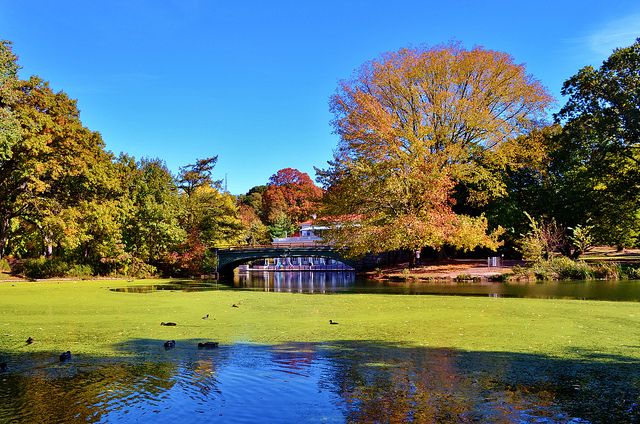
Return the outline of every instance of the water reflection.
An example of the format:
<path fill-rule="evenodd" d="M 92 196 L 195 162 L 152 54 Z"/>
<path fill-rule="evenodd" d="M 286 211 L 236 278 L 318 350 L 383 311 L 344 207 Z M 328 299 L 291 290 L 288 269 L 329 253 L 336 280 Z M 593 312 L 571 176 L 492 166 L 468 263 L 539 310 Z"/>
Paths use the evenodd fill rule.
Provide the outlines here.
<path fill-rule="evenodd" d="M 234 277 L 233 284 L 234 288 L 246 288 L 277 292 L 318 293 L 333 293 L 337 292 L 350 291 L 355 284 L 356 278 L 355 272 L 348 271 L 332 272 L 258 272 L 239 273 Z"/>
<path fill-rule="evenodd" d="M 637 359 L 612 357 L 602 358 L 586 351 L 581 359 L 564 360 L 536 355 L 501 352 L 474 352 L 391 345 L 371 341 L 318 344 L 309 343 L 268 346 L 237 344 L 210 351 L 196 350 L 195 342 L 180 342 L 174 351 L 162 352 L 157 340 L 135 340 L 120 349 L 138 354 L 137 359 L 76 357 L 70 363 L 56 364 L 48 355 L 10 358 L 10 365 L 21 362 L 23 370 L 0 374 L 0 422 L 195 422 L 199 421 L 234 422 L 528 422 L 560 423 L 611 422 L 639 422 L 640 363 Z"/>
<path fill-rule="evenodd" d="M 111 288 L 112 291 L 131 293 L 147 293 L 164 290 L 173 291 L 201 291 L 234 289 L 322 294 L 338 293 L 416 294 L 534 298 L 599 300 L 618 301 L 640 301 L 640 280 L 622 281 L 549 281 L 534 283 L 499 283 L 493 282 L 471 283 L 441 282 L 398 282 L 367 280 L 356 277 L 355 272 L 315 272 L 253 272 L 236 274 L 232 281 L 213 282 L 194 280 L 174 280 L 169 283 L 153 284 L 140 283 L 125 287 Z"/>
<path fill-rule="evenodd" d="M 549 281 L 534 283 L 503 283 L 493 282 L 471 283 L 443 282 L 398 282 L 367 280 L 357 277 L 353 272 L 251 272 L 236 275 L 231 285 L 236 288 L 270 291 L 278 291 L 309 293 L 358 293 L 448 295 L 473 296 L 570 299 L 623 301 L 640 301 L 640 281 Z"/>

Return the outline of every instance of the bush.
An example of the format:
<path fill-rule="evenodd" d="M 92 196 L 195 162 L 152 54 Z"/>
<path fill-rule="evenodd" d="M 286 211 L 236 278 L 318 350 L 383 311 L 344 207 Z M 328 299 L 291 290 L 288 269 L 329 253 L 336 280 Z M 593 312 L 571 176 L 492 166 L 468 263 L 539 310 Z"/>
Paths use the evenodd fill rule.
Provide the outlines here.
<path fill-rule="evenodd" d="M 58 258 L 47 259 L 47 258 L 42 257 L 35 259 L 28 259 L 22 262 L 22 274 L 28 278 L 33 279 L 37 279 L 57 277 L 65 277 L 71 266 L 65 260 Z"/>
<path fill-rule="evenodd" d="M 622 268 L 619 264 L 615 263 L 600 262 L 595 264 L 591 265 L 592 272 L 595 278 L 597 279 L 616 280 L 620 279 L 623 274 Z"/>
<path fill-rule="evenodd" d="M 129 277 L 140 278 L 148 278 L 156 276 L 159 273 L 156 267 L 146 263 L 138 258 L 132 257 L 129 265 L 125 269 L 125 275 Z"/>
<path fill-rule="evenodd" d="M 566 257 L 557 257 L 550 260 L 551 268 L 558 274 L 558 278 L 562 280 L 586 280 L 593 279 L 593 273 L 589 265 L 583 261 L 574 261 Z"/>
<path fill-rule="evenodd" d="M 622 273 L 627 279 L 634 280 L 640 280 L 640 265 L 632 266 L 634 265 L 628 265 L 622 269 Z"/>
<path fill-rule="evenodd" d="M 454 282 L 455 281 L 459 283 L 467 283 L 471 281 L 475 282 L 475 281 L 479 280 L 479 277 L 475 277 L 468 274 L 462 273 L 460 274 L 454 278 Z"/>
<path fill-rule="evenodd" d="M 11 267 L 7 259 L 6 258 L 2 258 L 1 260 L 0 258 L 0 273 L 10 273 L 11 271 Z"/>
<path fill-rule="evenodd" d="M 67 272 L 65 276 L 75 278 L 85 279 L 89 278 L 93 276 L 93 270 L 91 266 L 85 265 L 76 264 L 71 266 Z"/>
<path fill-rule="evenodd" d="M 578 280 L 588 280 L 593 278 L 594 274 L 590 266 L 586 263 L 582 261 L 574 261 L 566 257 L 555 257 L 549 260 L 536 262 L 532 267 L 531 270 L 536 276 L 536 278 L 543 280 L 552 280 L 556 279 L 565 280 L 573 279 Z"/>

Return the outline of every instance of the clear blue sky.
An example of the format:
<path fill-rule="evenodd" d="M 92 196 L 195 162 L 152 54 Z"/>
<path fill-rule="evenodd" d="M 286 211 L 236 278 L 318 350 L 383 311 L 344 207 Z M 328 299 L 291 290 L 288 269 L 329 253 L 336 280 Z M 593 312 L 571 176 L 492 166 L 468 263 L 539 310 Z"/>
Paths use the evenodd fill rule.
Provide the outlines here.
<path fill-rule="evenodd" d="M 348 78 L 359 65 L 383 52 L 405 47 L 458 40 L 468 47 L 478 45 L 510 53 L 550 90 L 561 105 L 559 92 L 562 82 L 586 64 L 599 65 L 614 48 L 631 44 L 640 33 L 640 1 L 466 1 L 340 0 L 244 1 L 206 0 L 38 1 L 0 0 L 0 38 L 11 40 L 23 66 L 22 76 L 37 74 L 78 100 L 84 124 L 101 133 L 110 151 L 164 159 L 172 171 L 199 158 L 218 154 L 217 178 L 228 174 L 229 190 L 236 195 L 265 182 L 276 170 L 291 166 L 313 175 L 313 166 L 324 167 L 338 141 L 331 128 L 327 101 L 341 79 Z"/>

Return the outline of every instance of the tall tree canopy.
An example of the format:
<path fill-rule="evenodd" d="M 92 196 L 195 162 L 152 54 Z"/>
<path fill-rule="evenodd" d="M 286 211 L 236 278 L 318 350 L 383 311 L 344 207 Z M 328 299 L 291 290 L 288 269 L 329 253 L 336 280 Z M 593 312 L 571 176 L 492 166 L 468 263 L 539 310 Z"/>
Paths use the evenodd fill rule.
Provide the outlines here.
<path fill-rule="evenodd" d="M 117 188 L 117 179 L 112 167 L 111 157 L 104 149 L 104 144 L 99 134 L 91 131 L 82 125 L 76 103 L 65 94 L 53 92 L 47 83 L 36 77 L 20 81 L 15 72 L 17 65 L 9 43 L 0 43 L 1 72 L 3 83 L 0 89 L 0 198 L 0 256 L 4 255 L 13 222 L 17 219 L 37 227 L 42 233 L 44 243 L 48 244 L 44 221 L 48 216 L 55 215 L 70 204 L 112 195 Z"/>
<path fill-rule="evenodd" d="M 286 168 L 278 171 L 270 177 L 267 187 L 262 196 L 267 220 L 272 224 L 283 219 L 282 214 L 286 215 L 292 223 L 296 224 L 309 219 L 316 210 L 323 193 L 322 189 L 316 186 L 308 175 L 296 169 L 290 168 Z"/>
<path fill-rule="evenodd" d="M 554 179 L 555 195 L 561 200 L 555 213 L 561 221 L 570 226 L 592 222 L 599 242 L 617 244 L 621 246 L 640 243 L 640 38 L 629 47 L 616 49 L 606 61 L 597 69 L 590 66 L 585 67 L 563 84 L 562 94 L 569 97 L 567 102 L 556 116 L 557 121 L 563 125 L 562 135 L 553 139 L 550 171 Z"/>
<path fill-rule="evenodd" d="M 447 243 L 467 250 L 478 246 L 497 247 L 497 232 L 487 235 L 487 223 L 484 218 L 454 214 L 453 189 L 466 193 L 465 202 L 480 204 L 505 193 L 504 181 L 494 172 L 521 160 L 527 153 L 527 146 L 513 141 L 537 127 L 552 99 L 545 89 L 507 54 L 477 47 L 467 51 L 456 43 L 440 47 L 407 49 L 386 54 L 362 66 L 351 80 L 341 82 L 329 105 L 335 116 L 333 124 L 341 139 L 330 168 L 318 173 L 327 190 L 325 212 L 332 215 L 354 214 L 360 217 L 353 225 L 341 225 L 332 232 L 333 239 L 356 253 L 396 249 L 416 249 L 426 246 L 439 247 Z"/>
<path fill-rule="evenodd" d="M 210 157 L 196 160 L 196 164 L 190 164 L 180 168 L 178 179 L 178 187 L 182 190 L 189 196 L 199 187 L 206 186 L 212 186 L 216 188 L 220 188 L 222 180 L 212 180 L 212 173 L 218 158 L 217 156 Z"/>

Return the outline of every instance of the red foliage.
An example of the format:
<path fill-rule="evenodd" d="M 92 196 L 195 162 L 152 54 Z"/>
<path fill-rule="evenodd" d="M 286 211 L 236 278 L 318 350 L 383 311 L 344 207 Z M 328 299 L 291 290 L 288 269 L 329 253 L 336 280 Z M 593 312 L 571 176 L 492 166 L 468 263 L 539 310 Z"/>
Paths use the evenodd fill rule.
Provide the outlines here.
<path fill-rule="evenodd" d="M 280 170 L 270 178 L 267 188 L 263 195 L 263 204 L 269 220 L 272 220 L 278 213 L 283 212 L 292 219 L 293 222 L 298 223 L 310 218 L 317 208 L 317 204 L 321 199 L 323 194 L 323 190 L 315 185 L 308 174 L 304 173 L 292 168 L 286 168 Z"/>
<path fill-rule="evenodd" d="M 200 241 L 196 234 L 191 234 L 185 242 L 178 247 L 178 251 L 170 253 L 165 260 L 175 270 L 180 270 L 181 273 L 187 275 L 198 275 L 203 273 L 202 266 L 205 253 L 207 249 L 205 245 Z"/>

